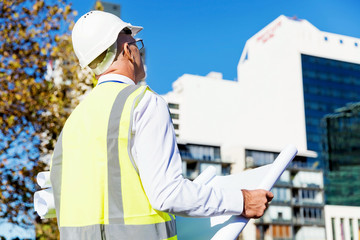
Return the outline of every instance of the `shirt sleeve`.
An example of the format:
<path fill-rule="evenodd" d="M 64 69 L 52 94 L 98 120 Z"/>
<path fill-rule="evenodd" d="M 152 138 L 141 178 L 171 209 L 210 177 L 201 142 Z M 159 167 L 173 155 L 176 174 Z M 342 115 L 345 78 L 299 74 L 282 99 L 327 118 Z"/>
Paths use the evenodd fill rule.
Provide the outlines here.
<path fill-rule="evenodd" d="M 161 97 L 149 91 L 147 91 L 134 112 L 131 143 L 134 160 L 137 166 L 144 189 L 152 207 L 157 210 L 183 216 L 200 217 L 208 217 L 226 214 L 233 215 L 240 215 L 243 210 L 243 197 L 241 191 L 230 191 L 225 189 L 201 185 L 184 178 L 182 174 L 182 164 L 181 159 L 177 145 L 176 139 L 167 104 Z"/>

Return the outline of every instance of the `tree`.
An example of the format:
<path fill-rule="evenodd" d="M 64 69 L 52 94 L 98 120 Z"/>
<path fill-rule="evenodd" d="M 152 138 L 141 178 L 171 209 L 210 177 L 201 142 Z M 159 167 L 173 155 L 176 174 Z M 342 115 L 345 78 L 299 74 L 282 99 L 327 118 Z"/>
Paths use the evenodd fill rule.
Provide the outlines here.
<path fill-rule="evenodd" d="M 34 224 L 35 218 L 32 201 L 33 195 L 37 187 L 35 183 L 36 174 L 48 168 L 48 160 L 54 148 L 55 143 L 64 123 L 71 111 L 78 103 L 82 95 L 92 87 L 94 78 L 88 69 L 81 70 L 72 49 L 70 30 L 73 26 L 73 20 L 77 13 L 63 0 L 26 0 L 1 0 L 0 5 L 0 74 L 0 206 L 0 218 L 21 226 L 26 227 Z M 56 238 L 56 234 L 52 237 L 55 224 L 51 223 L 49 228 L 37 228 L 38 233 L 45 239 L 51 239 Z M 38 217 L 37 222 L 41 222 Z"/>

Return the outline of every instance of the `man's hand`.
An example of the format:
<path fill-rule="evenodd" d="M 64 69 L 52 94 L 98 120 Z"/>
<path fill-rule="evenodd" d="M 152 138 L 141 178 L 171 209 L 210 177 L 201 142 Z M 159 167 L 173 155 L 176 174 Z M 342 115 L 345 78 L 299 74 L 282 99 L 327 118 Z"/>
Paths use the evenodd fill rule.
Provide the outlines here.
<path fill-rule="evenodd" d="M 242 192 L 243 194 L 244 204 L 242 216 L 246 217 L 247 218 L 260 218 L 264 213 L 268 206 L 269 202 L 273 199 L 274 195 L 270 191 L 262 190 L 244 190 L 243 188 Z"/>

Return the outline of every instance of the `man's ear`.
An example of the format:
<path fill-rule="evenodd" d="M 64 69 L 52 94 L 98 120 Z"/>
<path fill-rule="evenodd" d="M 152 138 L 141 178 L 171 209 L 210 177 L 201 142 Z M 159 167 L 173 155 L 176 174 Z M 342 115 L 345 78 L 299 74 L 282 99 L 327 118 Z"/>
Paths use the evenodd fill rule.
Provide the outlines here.
<path fill-rule="evenodd" d="M 132 52 L 130 48 L 130 45 L 126 42 L 125 41 L 123 48 L 123 53 L 124 57 L 128 58 L 133 64 L 134 62 L 134 58 L 132 54 Z"/>

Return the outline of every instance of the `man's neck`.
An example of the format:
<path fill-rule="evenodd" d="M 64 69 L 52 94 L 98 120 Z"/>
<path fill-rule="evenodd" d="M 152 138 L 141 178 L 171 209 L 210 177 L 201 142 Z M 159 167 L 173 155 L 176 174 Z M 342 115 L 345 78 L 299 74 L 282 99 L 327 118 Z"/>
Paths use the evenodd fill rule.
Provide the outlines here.
<path fill-rule="evenodd" d="M 131 85 L 135 85 L 134 81 L 127 77 L 123 75 L 115 74 L 105 74 L 107 75 L 102 75 L 102 76 L 98 78 L 98 80 L 97 84 L 102 84 L 104 82 L 119 82 Z"/>
<path fill-rule="evenodd" d="M 98 77 L 108 74 L 117 74 L 125 76 L 129 78 L 136 84 L 137 84 L 137 81 L 135 79 L 135 75 L 134 71 L 132 71 L 129 69 L 121 69 L 117 68 L 116 70 L 115 68 L 113 69 L 111 68 L 109 69 L 102 74 L 95 77 L 98 79 L 100 78 Z"/>

